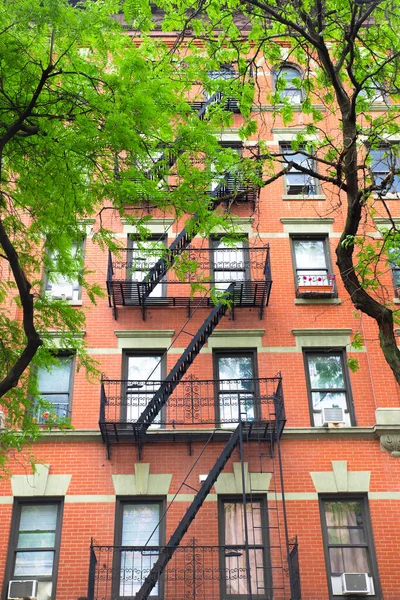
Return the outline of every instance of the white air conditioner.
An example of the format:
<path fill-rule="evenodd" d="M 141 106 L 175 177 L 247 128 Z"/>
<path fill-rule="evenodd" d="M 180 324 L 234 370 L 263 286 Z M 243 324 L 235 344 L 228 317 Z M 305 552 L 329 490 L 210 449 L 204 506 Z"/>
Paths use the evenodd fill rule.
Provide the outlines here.
<path fill-rule="evenodd" d="M 328 408 L 322 408 L 322 421 L 324 426 L 328 426 L 330 423 L 337 424 L 345 424 L 344 413 L 344 409 L 341 407 L 330 407 Z"/>
<path fill-rule="evenodd" d="M 63 284 L 53 283 L 55 284 L 51 284 L 51 288 L 50 291 L 53 298 L 70 299 L 74 298 L 73 297 L 73 287 L 71 283 L 61 283 Z"/>
<path fill-rule="evenodd" d="M 342 593 L 344 595 L 368 595 L 370 592 L 370 581 L 368 573 L 344 573 L 341 575 Z"/>
<path fill-rule="evenodd" d="M 9 582 L 8 593 L 7 600 L 19 600 L 22 598 L 29 598 L 33 599 L 37 598 L 37 594 L 38 580 L 13 580 Z"/>

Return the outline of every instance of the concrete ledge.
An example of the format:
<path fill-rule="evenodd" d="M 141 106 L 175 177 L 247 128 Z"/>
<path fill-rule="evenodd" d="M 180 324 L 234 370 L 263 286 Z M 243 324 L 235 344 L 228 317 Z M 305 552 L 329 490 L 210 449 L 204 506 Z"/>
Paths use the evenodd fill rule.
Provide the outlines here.
<path fill-rule="evenodd" d="M 373 439 L 377 437 L 375 427 L 342 427 L 338 428 L 318 427 L 305 427 L 299 428 L 293 427 L 285 427 L 282 436 L 283 440 L 298 439 L 314 439 L 322 437 L 345 438 L 356 438 Z"/>
<path fill-rule="evenodd" d="M 62 432 L 57 430 L 53 430 L 51 431 L 47 431 L 42 433 L 40 439 L 39 437 L 38 444 L 42 441 L 46 442 L 61 441 L 67 441 L 82 442 L 89 441 L 102 442 L 102 438 L 101 434 L 99 430 L 75 430 Z"/>

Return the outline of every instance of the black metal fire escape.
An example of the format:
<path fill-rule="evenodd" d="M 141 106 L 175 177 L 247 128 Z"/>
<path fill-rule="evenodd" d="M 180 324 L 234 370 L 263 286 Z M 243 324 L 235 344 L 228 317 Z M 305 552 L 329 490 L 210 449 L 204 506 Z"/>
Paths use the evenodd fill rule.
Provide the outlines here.
<path fill-rule="evenodd" d="M 239 413 L 236 427 L 232 433 L 225 430 L 229 437 L 222 451 L 165 547 L 159 553 L 157 559 L 151 567 L 146 577 L 143 576 L 141 587 L 135 594 L 135 600 L 147 600 L 173 556 L 219 476 L 236 448 L 239 447 L 243 468 L 243 440 L 251 441 L 257 438 L 263 447 L 262 452 L 266 452 L 273 458 L 275 441 L 279 449 L 279 441 L 285 422 L 283 399 L 281 404 L 274 402 L 272 408 L 272 418 L 256 421 L 246 421 L 244 416 Z M 151 432 L 147 430 L 153 424 L 204 345 L 226 312 L 232 298 L 235 284 L 231 283 L 197 332 L 192 338 L 188 346 L 146 406 L 134 424 L 136 441 L 140 447 L 147 437 L 151 437 Z M 149 270 L 145 279 L 144 297 L 147 298 L 163 278 L 179 254 L 186 249 L 196 234 L 196 215 L 190 227 L 183 229 L 160 260 Z M 217 99 L 210 98 L 206 105 L 203 105 L 198 113 L 199 118 L 203 117 L 208 105 Z M 247 564 L 249 592 L 249 600 L 252 600 L 250 576 L 250 563 L 247 555 Z M 213 192 L 213 209 L 219 204 L 219 188 Z M 243 477 L 243 500 L 245 506 L 247 493 Z M 287 542 L 287 555 L 290 570 L 289 544 Z M 299 600 L 301 595 L 291 595 L 292 600 Z M 283 482 L 281 481 L 281 491 L 283 497 Z M 115 436 L 118 441 L 118 434 L 116 429 Z M 258 596 L 258 591 L 254 589 L 254 594 Z M 103 415 L 100 420 L 106 421 Z"/>
<path fill-rule="evenodd" d="M 157 416 L 193 362 L 221 319 L 225 314 L 228 307 L 229 300 L 234 284 L 231 284 L 224 294 L 222 299 L 213 309 L 198 331 L 193 337 L 186 349 L 165 379 L 163 384 L 146 407 L 137 422 L 141 432 L 145 432 Z"/>
<path fill-rule="evenodd" d="M 159 579 L 194 519 L 212 488 L 241 439 L 243 423 L 239 423 L 236 429 L 232 434 L 215 464 L 211 470 L 179 524 L 172 535 L 167 545 L 160 553 L 159 557 L 152 567 L 149 573 L 138 592 L 136 593 L 135 600 L 146 600 Z"/>

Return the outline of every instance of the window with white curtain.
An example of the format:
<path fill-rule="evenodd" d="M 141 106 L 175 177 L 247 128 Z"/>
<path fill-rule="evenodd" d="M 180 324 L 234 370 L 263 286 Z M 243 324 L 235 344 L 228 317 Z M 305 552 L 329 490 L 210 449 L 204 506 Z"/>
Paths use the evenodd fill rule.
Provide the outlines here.
<path fill-rule="evenodd" d="M 370 592 L 367 597 L 380 598 L 378 591 L 379 584 L 377 570 L 372 543 L 372 533 L 366 497 L 330 497 L 321 499 L 321 513 L 326 557 L 332 597 L 342 596 L 342 577 L 343 573 L 366 574 L 369 581 Z"/>
<path fill-rule="evenodd" d="M 261 498 L 252 498 L 252 501 L 246 502 L 247 529 L 247 536 L 250 570 L 248 573 L 246 553 L 246 529 L 244 516 L 245 512 L 242 500 L 236 499 L 221 500 L 220 507 L 221 522 L 220 526 L 221 546 L 221 571 L 224 575 L 222 579 L 224 588 L 223 593 L 225 597 L 244 597 L 248 598 L 251 590 L 252 597 L 267 598 L 268 594 L 270 573 L 269 568 L 269 557 L 267 553 L 267 512 L 266 501 Z"/>
<path fill-rule="evenodd" d="M 121 532 L 119 562 L 119 568 L 120 576 L 118 593 L 114 596 L 122 598 L 126 597 L 133 598 L 150 572 L 159 555 L 159 548 L 161 544 L 160 525 L 162 502 L 127 502 L 120 503 Z M 158 582 L 150 593 L 150 597 L 159 597 L 160 582 Z"/>

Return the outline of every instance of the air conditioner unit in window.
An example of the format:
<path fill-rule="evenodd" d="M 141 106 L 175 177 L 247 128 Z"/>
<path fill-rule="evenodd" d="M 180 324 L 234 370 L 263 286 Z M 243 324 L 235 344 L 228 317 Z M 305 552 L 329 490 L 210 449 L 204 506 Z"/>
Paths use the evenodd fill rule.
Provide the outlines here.
<path fill-rule="evenodd" d="M 322 408 L 322 420 L 324 426 L 329 426 L 329 424 L 345 424 L 344 413 L 344 409 L 341 407 L 332 407 L 328 408 Z"/>
<path fill-rule="evenodd" d="M 367 573 L 343 573 L 341 577 L 342 589 L 342 595 L 368 595 L 370 592 L 370 581 L 369 577 Z"/>
<path fill-rule="evenodd" d="M 22 598 L 26 598 L 37 599 L 37 594 L 38 580 L 14 580 L 9 582 L 8 593 L 7 600 L 19 600 Z"/>
<path fill-rule="evenodd" d="M 53 298 L 64 298 L 68 300 L 72 299 L 73 297 L 73 288 L 72 284 L 67 283 L 65 284 L 60 284 L 54 283 L 51 287 L 50 291 Z"/>

